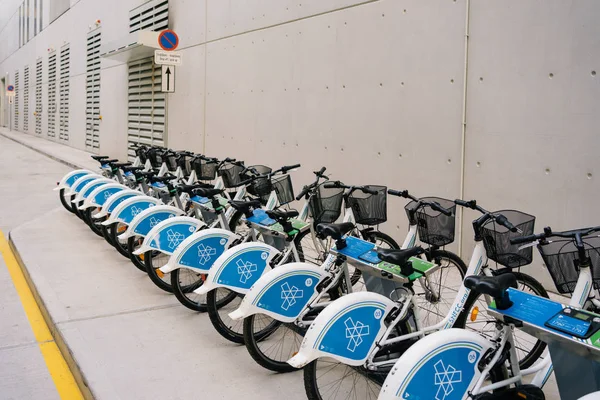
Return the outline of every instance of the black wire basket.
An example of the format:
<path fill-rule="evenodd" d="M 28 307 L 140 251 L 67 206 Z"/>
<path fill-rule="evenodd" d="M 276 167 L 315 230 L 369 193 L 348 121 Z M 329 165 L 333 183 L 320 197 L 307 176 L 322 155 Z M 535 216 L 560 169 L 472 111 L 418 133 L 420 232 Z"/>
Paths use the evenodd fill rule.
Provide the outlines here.
<path fill-rule="evenodd" d="M 319 185 L 309 200 L 309 208 L 315 225 L 319 223 L 333 223 L 340 217 L 341 213 L 344 190 L 343 188 L 325 188 L 324 186 L 328 182 L 324 182 Z"/>
<path fill-rule="evenodd" d="M 195 158 L 193 162 L 193 169 L 195 170 L 198 180 L 204 180 L 208 181 L 213 180 L 217 177 L 216 176 L 218 165 L 217 161 L 207 161 L 199 158 Z"/>
<path fill-rule="evenodd" d="M 180 155 L 177 162 L 179 167 L 183 170 L 182 171 L 185 176 L 189 176 L 191 172 L 191 159 L 189 156 L 185 155 Z"/>
<path fill-rule="evenodd" d="M 168 154 L 166 157 L 166 161 L 167 169 L 171 172 L 175 172 L 177 169 L 178 164 L 177 161 L 177 156 L 174 154 Z"/>
<path fill-rule="evenodd" d="M 224 163 L 218 170 L 218 175 L 222 177 L 224 184 L 225 188 L 234 188 L 238 186 L 244 180 L 240 174 L 244 170 L 245 166 L 232 163 Z"/>
<path fill-rule="evenodd" d="M 387 221 L 387 186 L 367 185 L 364 187 L 378 192 L 374 194 L 365 193 L 360 190 L 355 190 L 348 196 L 347 207 L 351 209 L 354 214 L 356 223 L 363 225 L 377 225 Z"/>
<path fill-rule="evenodd" d="M 247 192 L 252 195 L 261 198 L 261 199 L 266 196 L 267 198 L 273 189 L 271 181 L 268 177 L 261 177 L 251 182 L 247 188 Z M 272 168 L 262 165 L 255 165 L 253 166 L 249 166 L 242 179 L 248 179 L 255 176 L 260 175 L 268 174 L 272 172 Z"/>
<path fill-rule="evenodd" d="M 151 164 L 153 168 L 160 168 L 162 164 L 163 160 L 162 156 L 159 154 L 159 150 L 157 149 L 150 149 L 147 154 Z"/>
<path fill-rule="evenodd" d="M 135 149 L 135 153 L 136 155 L 140 160 L 142 165 L 145 163 L 148 157 L 147 156 L 147 148 L 143 147 L 139 147 Z"/>
<path fill-rule="evenodd" d="M 507 218 L 521 232 L 512 232 L 492 219 L 488 220 L 482 227 L 482 234 L 484 244 L 488 258 L 495 261 L 500 264 L 509 268 L 515 268 L 531 264 L 533 257 L 533 251 L 531 247 L 519 250 L 520 245 L 514 245 L 510 243 L 510 239 L 526 236 L 533 234 L 535 223 L 535 217 L 531 215 L 515 210 L 503 210 L 492 213 L 495 215 L 501 214 Z"/>
<path fill-rule="evenodd" d="M 571 239 L 567 239 L 555 237 L 551 237 L 546 239 L 550 243 L 546 244 L 539 244 L 538 249 L 559 293 L 564 294 L 573 293 L 579 276 L 579 266 L 580 262 L 577 248 Z M 587 257 L 591 258 L 591 269 L 593 280 L 593 285 L 595 289 L 600 289 L 600 238 L 596 235 L 591 235 L 583 238 Z"/>
<path fill-rule="evenodd" d="M 289 203 L 294 200 L 294 194 L 293 187 L 290 175 L 286 174 L 273 177 L 271 180 L 272 187 L 276 194 L 280 205 L 284 205 Z M 268 200 L 268 194 L 267 197 L 264 201 Z"/>
<path fill-rule="evenodd" d="M 418 202 L 412 201 L 404 207 L 410 220 L 413 212 L 416 220 L 417 230 L 420 241 L 431 246 L 444 246 L 453 242 L 455 238 L 455 216 L 456 206 L 454 201 L 442 198 L 434 197 L 425 197 L 420 200 L 431 202 L 436 202 L 446 209 L 453 213 L 449 216 L 433 209 L 427 205 L 422 205 L 417 208 Z"/>

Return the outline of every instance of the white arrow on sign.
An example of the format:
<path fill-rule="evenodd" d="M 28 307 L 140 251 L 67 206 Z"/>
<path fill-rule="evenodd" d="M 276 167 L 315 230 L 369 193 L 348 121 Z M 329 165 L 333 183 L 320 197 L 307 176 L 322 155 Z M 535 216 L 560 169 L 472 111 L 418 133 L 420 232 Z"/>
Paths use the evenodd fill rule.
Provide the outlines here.
<path fill-rule="evenodd" d="M 175 92 L 175 67 L 167 65 L 162 65 L 162 71 L 161 90 L 162 92 L 171 93 Z"/>

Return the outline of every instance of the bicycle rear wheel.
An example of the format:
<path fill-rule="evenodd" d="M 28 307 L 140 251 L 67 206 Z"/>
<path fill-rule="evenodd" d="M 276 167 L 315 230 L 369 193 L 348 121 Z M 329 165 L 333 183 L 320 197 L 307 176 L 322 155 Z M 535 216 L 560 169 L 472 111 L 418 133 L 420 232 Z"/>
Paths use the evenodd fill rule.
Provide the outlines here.
<path fill-rule="evenodd" d="M 123 241 L 118 238 L 118 236 L 126 231 L 127 225 L 120 222 L 116 222 L 106 227 L 109 236 L 111 239 L 111 243 L 120 254 L 126 258 L 130 260 L 130 255 L 128 247 L 128 240 Z"/>
<path fill-rule="evenodd" d="M 462 312 L 457 319 L 453 327 L 472 330 L 481 334 L 488 338 L 492 338 L 496 331 L 495 325 L 497 320 L 487 314 L 487 303 L 485 295 L 471 291 L 466 301 Z M 520 330 L 515 330 L 513 334 L 515 345 L 519 359 L 519 363 L 521 370 L 527 368 L 534 364 L 537 359 L 542 355 L 546 347 L 546 343 Z M 542 297 L 549 298 L 548 293 L 540 283 L 532 277 L 524 273 L 516 272 L 506 268 L 500 270 L 494 271 L 495 276 L 507 273 L 513 273 L 517 279 L 518 289 Z"/>
<path fill-rule="evenodd" d="M 85 218 L 84 219 L 92 231 L 99 236 L 103 236 L 102 227 L 101 223 L 106 220 L 106 216 L 99 219 L 94 219 L 94 215 L 98 213 L 102 209 L 94 207 L 85 209 L 84 214 Z"/>
<path fill-rule="evenodd" d="M 74 196 L 72 195 L 66 195 L 66 189 L 62 188 L 64 189 L 60 189 L 59 196 L 62 204 L 66 210 L 72 213 L 76 213 L 71 202 Z"/>

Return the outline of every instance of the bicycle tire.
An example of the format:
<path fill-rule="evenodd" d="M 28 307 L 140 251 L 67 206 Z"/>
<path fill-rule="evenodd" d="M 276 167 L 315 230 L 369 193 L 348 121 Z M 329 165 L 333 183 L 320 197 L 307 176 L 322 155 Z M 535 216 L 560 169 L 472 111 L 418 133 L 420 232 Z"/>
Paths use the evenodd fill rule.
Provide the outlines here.
<path fill-rule="evenodd" d="M 81 202 L 73 203 L 73 208 L 75 215 L 76 215 L 82 220 L 85 222 L 85 218 L 82 212 L 78 207 L 82 205 L 83 203 L 83 201 L 79 201 Z"/>
<path fill-rule="evenodd" d="M 106 227 L 110 235 L 113 246 L 115 247 L 119 254 L 128 259 L 130 259 L 130 254 L 128 246 L 128 242 L 123 243 L 119 240 L 118 236 L 124 232 L 119 232 L 119 222 L 116 222 Z"/>
<path fill-rule="evenodd" d="M 92 210 L 94 209 L 93 207 L 89 207 L 84 211 L 85 221 L 93 232 L 97 235 L 99 236 L 103 236 L 101 222 L 102 222 L 107 219 L 104 217 L 100 219 L 94 219 L 92 215 Z"/>
<path fill-rule="evenodd" d="M 182 273 L 179 268 L 170 273 L 172 291 L 175 296 L 182 305 L 191 310 L 202 312 L 206 312 L 207 310 L 206 296 L 194 294 L 193 291 L 194 290 L 202 285 L 202 274 L 198 274 L 199 281 L 192 284 L 182 286 L 181 283 Z M 229 228 L 234 233 L 243 214 L 242 212 L 236 211 L 229 222 Z"/>
<path fill-rule="evenodd" d="M 102 235 L 107 242 L 108 243 L 112 246 L 115 247 L 115 246 L 110 233 L 110 228 L 109 230 L 108 226 L 101 225 L 101 229 Z"/>
<path fill-rule="evenodd" d="M 141 271 L 146 273 L 146 268 L 144 260 L 145 254 L 139 255 L 139 256 L 132 253 L 140 246 L 143 238 L 135 236 L 129 237 L 127 242 L 128 256 L 131 261 L 134 265 L 137 268 Z"/>
<path fill-rule="evenodd" d="M 541 297 L 549 298 L 548 294 L 544 287 L 534 278 L 529 275 L 519 272 L 513 271 L 507 268 L 503 268 L 494 272 L 495 275 L 501 275 L 507 273 L 513 273 L 517 279 L 518 286 L 521 288 L 523 284 L 533 291 L 533 293 Z M 456 328 L 467 329 L 467 318 L 471 315 L 473 308 L 481 294 L 471 291 L 464 305 L 463 310 L 459 315 L 453 326 Z M 527 352 L 524 357 L 519 357 L 519 364 L 521 369 L 529 368 L 543 354 L 547 344 L 538 339 L 531 350 Z"/>
<path fill-rule="evenodd" d="M 75 213 L 73 206 L 73 203 L 71 203 L 72 198 L 73 200 L 73 195 L 68 195 L 68 199 L 65 198 L 65 193 L 67 189 L 63 188 L 64 189 L 60 189 L 59 194 L 60 200 L 62 204 L 66 210 L 72 213 Z"/>

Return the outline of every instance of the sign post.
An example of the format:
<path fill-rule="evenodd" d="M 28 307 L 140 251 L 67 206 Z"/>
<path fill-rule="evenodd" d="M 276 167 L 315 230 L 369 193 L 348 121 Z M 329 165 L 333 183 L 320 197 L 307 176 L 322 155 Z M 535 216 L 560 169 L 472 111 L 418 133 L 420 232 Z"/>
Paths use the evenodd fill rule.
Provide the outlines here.
<path fill-rule="evenodd" d="M 161 91 L 167 93 L 171 93 L 175 92 L 175 66 L 182 64 L 182 55 L 173 51 L 178 48 L 179 40 L 178 35 L 173 31 L 168 29 L 160 32 L 158 36 L 158 44 L 162 50 L 155 50 L 154 63 L 162 66 L 162 76 Z"/>
<path fill-rule="evenodd" d="M 15 88 L 14 85 L 8 85 L 6 89 L 6 94 L 8 98 L 9 110 L 9 130 L 12 131 L 12 106 L 14 103 L 15 92 Z"/>

